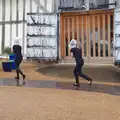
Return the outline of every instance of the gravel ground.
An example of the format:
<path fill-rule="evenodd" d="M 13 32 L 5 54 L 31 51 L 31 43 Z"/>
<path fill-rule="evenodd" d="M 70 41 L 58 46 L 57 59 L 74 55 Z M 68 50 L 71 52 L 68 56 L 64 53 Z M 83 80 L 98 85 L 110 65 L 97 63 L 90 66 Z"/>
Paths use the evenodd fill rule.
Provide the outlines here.
<path fill-rule="evenodd" d="M 80 91 L 72 90 L 68 90 L 46 89 L 27 88 L 21 87 L 0 87 L 0 120 L 120 120 L 120 106 L 119 102 L 120 100 L 120 96 L 111 95 L 103 93 L 91 92 Z M 65 76 L 61 78 L 55 74 L 53 76 L 53 72 L 49 75 L 47 71 L 43 76 L 43 70 L 38 72 L 35 71 L 36 66 L 35 64 L 27 63 L 22 66 L 23 69 L 27 75 L 27 79 L 30 80 L 51 80 L 56 79 L 61 81 L 66 79 L 73 79 L 71 78 L 66 78 Z M 15 72 L 9 73 L 4 73 L 1 69 L 0 74 L 0 78 L 10 78 L 15 76 Z M 105 74 L 101 77 L 105 78 L 101 81 L 104 83 L 104 80 L 107 79 L 108 84 L 114 84 L 114 74 L 112 79 L 110 79 L 112 83 L 109 83 L 109 79 L 105 76 L 109 76 L 112 74 L 111 73 L 106 75 Z M 116 77 L 117 81 L 118 83 L 118 79 Z M 92 75 L 94 74 L 91 71 Z"/>
<path fill-rule="evenodd" d="M 104 94 L 93 93 L 81 92 L 74 91 L 47 89 L 49 90 L 43 89 L 29 89 L 25 88 L 5 87 L 1 87 L 0 90 L 0 120 L 120 120 L 120 107 L 119 100 L 120 102 L 120 97 Z"/>
<path fill-rule="evenodd" d="M 52 76 L 48 76 L 44 75 L 41 73 L 36 72 L 36 70 L 37 64 L 35 63 L 25 62 L 21 64 L 21 70 L 25 73 L 27 78 L 25 79 L 30 80 L 52 80 L 57 78 L 53 76 L 52 78 Z M 16 76 L 16 72 L 15 71 L 9 72 L 5 72 L 1 69 L 3 68 L 0 68 L 0 78 L 14 78 Z"/>

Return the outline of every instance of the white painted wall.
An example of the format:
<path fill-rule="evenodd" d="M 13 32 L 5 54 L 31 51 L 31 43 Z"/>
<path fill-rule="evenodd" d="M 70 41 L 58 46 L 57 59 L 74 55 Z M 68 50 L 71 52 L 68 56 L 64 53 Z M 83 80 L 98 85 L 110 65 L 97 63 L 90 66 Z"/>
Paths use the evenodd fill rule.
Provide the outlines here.
<path fill-rule="evenodd" d="M 27 46 L 28 44 L 27 53 L 27 57 L 30 59 L 42 59 L 40 58 L 49 59 L 53 59 L 57 58 L 57 31 L 56 33 L 57 29 L 57 21 L 56 14 L 45 14 L 47 15 L 43 14 L 35 14 L 33 15 L 29 14 L 28 16 L 27 23 L 29 23 L 27 30 L 28 35 L 27 38 L 28 43 Z M 34 20 L 35 20 L 35 25 L 31 18 L 31 15 Z"/>
<path fill-rule="evenodd" d="M 117 8 L 114 13 L 114 61 L 120 61 L 120 8 Z"/>
<path fill-rule="evenodd" d="M 26 56 L 26 40 L 27 30 L 27 26 L 26 22 L 22 22 L 20 23 L 18 23 L 18 27 L 17 29 L 17 24 L 5 24 L 5 46 L 8 47 L 6 46 L 12 47 L 14 43 L 13 39 L 17 36 L 17 30 L 18 32 L 18 36 L 19 36 L 23 39 L 20 42 L 21 45 L 24 51 L 23 52 Z M 16 21 L 17 19 L 17 9 L 16 0 L 11 0 L 12 2 L 12 8 L 10 5 L 10 0 L 5 0 L 5 21 L 10 21 L 10 18 L 12 18 L 12 21 Z M 25 9 L 25 20 L 27 20 L 27 13 L 35 13 L 39 11 L 39 12 L 43 12 L 41 11 L 43 10 L 37 9 L 38 7 L 33 0 L 25 0 L 25 4 L 26 4 Z M 1 51 L 2 37 L 2 9 L 3 11 L 2 2 L 4 0 L 0 0 L 0 53 L 1 55 Z M 23 19 L 24 14 L 23 11 L 23 2 L 24 0 L 19 0 L 18 9 L 18 18 L 19 22 L 20 20 L 22 21 Z M 47 0 L 47 10 L 50 12 L 52 12 L 53 6 L 52 8 L 52 3 L 51 1 L 53 0 Z M 40 0 L 43 5 L 44 5 L 43 0 Z M 24 34 L 23 32 L 24 30 Z M 10 11 L 11 10 L 13 11 Z"/>

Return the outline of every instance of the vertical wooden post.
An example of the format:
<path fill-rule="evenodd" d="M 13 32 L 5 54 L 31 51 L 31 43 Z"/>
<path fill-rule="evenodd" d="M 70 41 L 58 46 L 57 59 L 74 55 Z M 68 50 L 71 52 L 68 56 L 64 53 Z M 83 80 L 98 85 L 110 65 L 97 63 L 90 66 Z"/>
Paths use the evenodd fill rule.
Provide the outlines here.
<path fill-rule="evenodd" d="M 100 25 L 100 15 L 97 16 L 98 29 L 98 57 L 102 56 L 101 55 L 100 50 L 101 52 L 100 45 L 100 37 L 101 39 L 100 32 L 101 30 Z"/>
<path fill-rule="evenodd" d="M 63 45 L 64 53 L 64 57 L 66 57 L 66 39 L 67 35 L 66 37 L 67 30 L 65 29 L 67 29 L 66 24 L 66 17 L 63 18 L 64 20 L 63 19 L 64 23 L 64 34 Z"/>
<path fill-rule="evenodd" d="M 61 50 L 61 58 L 65 57 L 64 56 L 64 23 L 63 16 L 64 15 L 60 14 L 60 44 L 61 48 L 60 46 Z"/>
<path fill-rule="evenodd" d="M 90 33 L 90 16 L 87 17 L 88 19 L 87 23 L 88 22 L 87 24 L 88 28 L 88 56 L 90 59 L 91 55 L 90 57 L 91 53 L 91 46 Z"/>
<path fill-rule="evenodd" d="M 84 48 L 85 50 L 84 45 L 84 16 L 82 16 L 81 19 L 82 19 L 81 26 L 82 30 L 81 28 L 82 35 L 81 33 L 82 41 L 82 56 L 84 57 L 85 56 L 84 53 Z"/>
<path fill-rule="evenodd" d="M 96 57 L 96 48 L 95 44 L 96 42 L 96 38 L 95 25 L 95 16 L 92 16 L 93 31 L 92 33 L 93 39 L 93 57 Z"/>
<path fill-rule="evenodd" d="M 77 29 L 77 43 L 79 46 L 80 40 L 79 42 L 80 34 L 80 28 L 79 30 L 80 24 L 80 17 L 78 15 L 76 18 L 77 23 L 76 27 L 77 27 L 76 31 Z"/>
<path fill-rule="evenodd" d="M 106 34 L 105 21 L 105 15 L 103 13 L 102 17 L 103 23 L 103 31 L 102 29 L 103 35 L 103 57 L 106 57 L 106 49 L 105 45 L 106 39 Z"/>
<path fill-rule="evenodd" d="M 108 23 L 108 57 L 112 56 L 111 55 L 110 53 L 111 51 L 111 38 L 110 34 L 111 32 L 110 28 L 111 28 L 110 18 L 110 14 L 107 15 Z"/>
<path fill-rule="evenodd" d="M 75 21 L 74 23 L 75 17 L 72 17 L 72 39 L 75 39 L 75 31 L 74 27 Z"/>
<path fill-rule="evenodd" d="M 67 29 L 68 35 L 67 39 L 68 37 L 68 45 L 70 41 L 70 30 L 71 32 L 70 23 L 70 18 L 68 16 L 67 20 L 68 24 Z M 68 47 L 68 56 L 70 56 L 70 51 Z"/>
<path fill-rule="evenodd" d="M 86 54 L 88 58 L 89 56 L 89 16 L 86 16 Z"/>

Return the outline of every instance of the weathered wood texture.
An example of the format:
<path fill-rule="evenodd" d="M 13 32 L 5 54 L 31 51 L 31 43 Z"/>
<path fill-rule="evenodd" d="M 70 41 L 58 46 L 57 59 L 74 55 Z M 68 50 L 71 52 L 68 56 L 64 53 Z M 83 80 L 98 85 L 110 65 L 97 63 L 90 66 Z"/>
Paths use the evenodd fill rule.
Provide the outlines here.
<path fill-rule="evenodd" d="M 68 48 L 68 44 L 71 38 L 72 39 L 76 39 L 79 47 L 80 45 L 82 48 L 82 53 L 83 57 L 85 57 L 89 60 L 92 58 L 103 58 L 103 57 L 107 59 L 111 57 L 112 57 L 112 38 L 111 36 L 113 32 L 113 28 L 109 27 L 113 25 L 111 16 L 113 16 L 113 12 L 112 10 L 108 12 L 107 12 L 103 10 L 95 11 L 87 12 L 87 14 L 82 14 L 81 12 L 77 12 L 71 13 L 70 12 L 62 13 L 60 17 L 60 29 L 61 55 L 63 58 L 70 57 L 70 52 Z"/>

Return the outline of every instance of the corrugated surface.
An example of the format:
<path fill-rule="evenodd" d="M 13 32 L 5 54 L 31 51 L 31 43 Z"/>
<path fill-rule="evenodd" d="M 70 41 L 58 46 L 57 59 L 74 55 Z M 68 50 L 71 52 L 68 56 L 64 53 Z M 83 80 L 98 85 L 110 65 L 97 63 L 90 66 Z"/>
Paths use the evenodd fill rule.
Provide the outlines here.
<path fill-rule="evenodd" d="M 57 56 L 57 33 L 56 35 L 57 27 L 56 29 L 57 24 L 56 15 L 54 14 L 28 14 L 27 21 L 27 26 L 28 24 L 27 29 L 27 57 L 32 59 L 55 59 Z"/>

